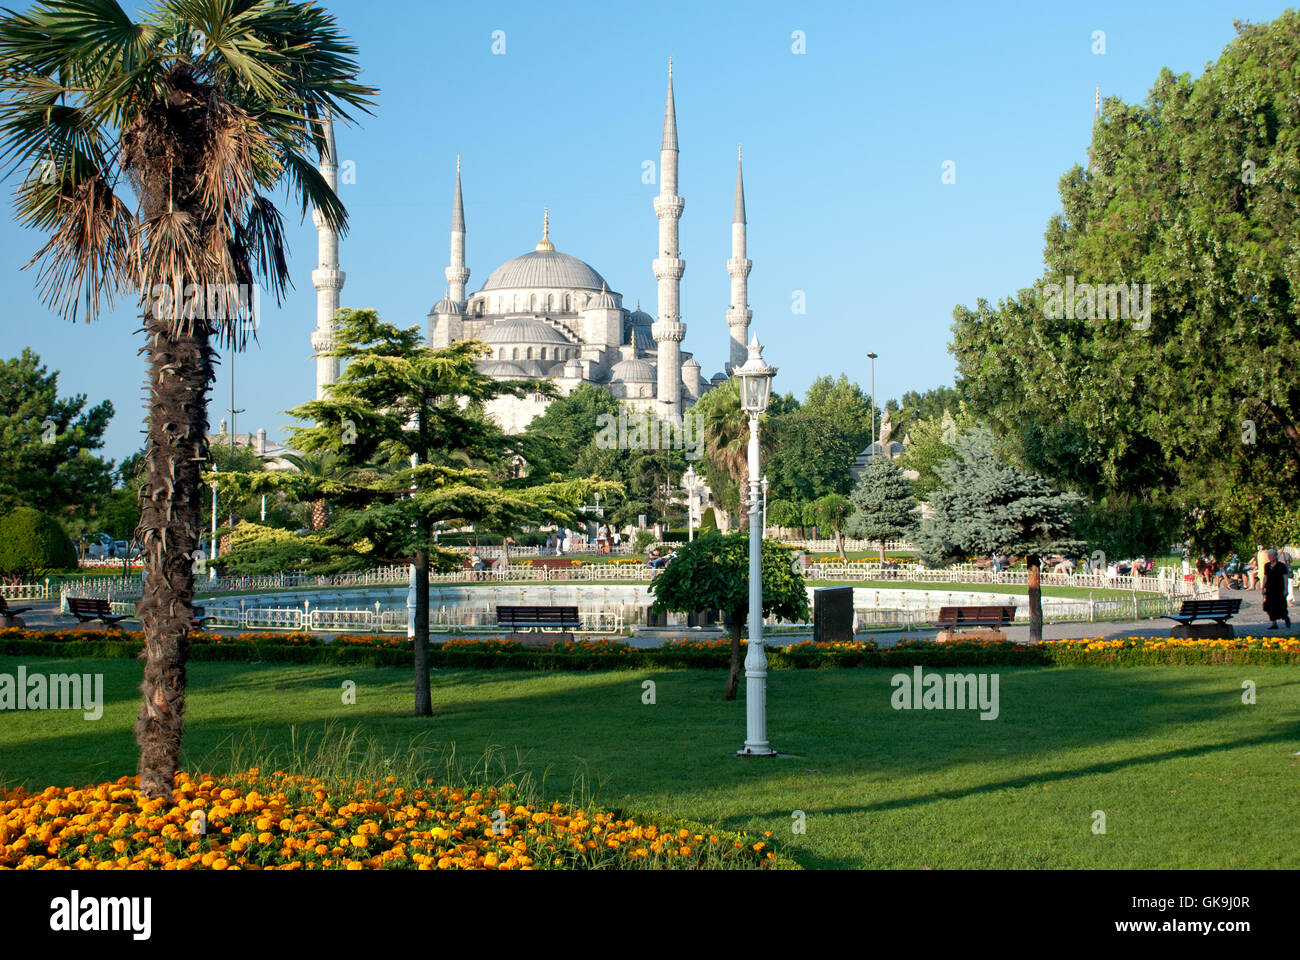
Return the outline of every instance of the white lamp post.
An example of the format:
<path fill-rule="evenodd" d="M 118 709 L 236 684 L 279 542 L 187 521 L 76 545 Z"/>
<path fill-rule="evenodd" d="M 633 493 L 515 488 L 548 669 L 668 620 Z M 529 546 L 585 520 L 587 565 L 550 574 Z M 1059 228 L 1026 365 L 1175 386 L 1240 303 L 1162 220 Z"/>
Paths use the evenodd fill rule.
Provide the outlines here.
<path fill-rule="evenodd" d="M 769 481 L 765 474 L 764 474 L 761 480 L 762 494 L 762 533 L 764 537 L 766 536 L 767 524 L 767 508 Z"/>
<path fill-rule="evenodd" d="M 417 603 L 416 568 L 413 562 L 409 567 L 407 606 L 408 613 L 407 624 L 407 637 L 412 639 L 415 635 L 415 615 Z M 418 454 L 410 454 L 410 464 L 413 470 L 419 464 Z M 416 484 L 412 484 L 412 497 L 416 490 Z"/>
<path fill-rule="evenodd" d="M 215 560 L 217 556 L 217 538 L 216 533 L 217 529 L 218 489 L 215 477 L 212 486 L 212 511 L 209 578 L 215 580 L 216 572 Z M 214 474 L 218 473 L 217 464 L 213 463 L 213 470 Z"/>
<path fill-rule="evenodd" d="M 701 477 L 693 470 L 693 465 L 689 465 L 682 478 L 682 486 L 688 496 L 688 542 L 693 542 L 694 519 L 696 496 L 701 484 Z"/>
<path fill-rule="evenodd" d="M 750 432 L 748 451 L 749 521 L 749 641 L 745 663 L 747 735 L 744 747 L 736 756 L 775 756 L 767 739 L 766 722 L 766 688 L 767 665 L 762 630 L 762 582 L 761 575 L 762 523 L 759 496 L 760 477 L 759 418 L 768 406 L 772 380 L 777 371 L 762 360 L 762 349 L 755 334 L 748 347 L 749 355 L 745 363 L 732 372 L 739 382 L 741 406 L 749 418 Z"/>

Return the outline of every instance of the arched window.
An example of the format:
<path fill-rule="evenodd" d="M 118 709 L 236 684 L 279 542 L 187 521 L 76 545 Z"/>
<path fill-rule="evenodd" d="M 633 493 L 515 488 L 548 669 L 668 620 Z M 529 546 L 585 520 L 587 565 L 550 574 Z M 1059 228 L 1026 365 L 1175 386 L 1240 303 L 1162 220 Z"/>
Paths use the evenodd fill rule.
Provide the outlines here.
<path fill-rule="evenodd" d="M 513 351 L 512 359 L 517 361 L 519 358 L 519 350 L 516 346 Z"/>
<path fill-rule="evenodd" d="M 566 294 L 564 298 L 564 312 L 571 312 L 571 296 Z"/>
<path fill-rule="evenodd" d="M 537 306 L 537 296 L 538 295 L 534 294 L 530 296 L 529 302 L 530 306 L 529 305 L 530 312 L 536 312 Z"/>
<path fill-rule="evenodd" d="M 554 296 L 548 293 L 546 303 L 546 308 L 549 313 L 554 309 Z"/>
<path fill-rule="evenodd" d="M 532 353 L 532 348 L 530 347 L 525 350 L 525 360 L 533 360 Z"/>

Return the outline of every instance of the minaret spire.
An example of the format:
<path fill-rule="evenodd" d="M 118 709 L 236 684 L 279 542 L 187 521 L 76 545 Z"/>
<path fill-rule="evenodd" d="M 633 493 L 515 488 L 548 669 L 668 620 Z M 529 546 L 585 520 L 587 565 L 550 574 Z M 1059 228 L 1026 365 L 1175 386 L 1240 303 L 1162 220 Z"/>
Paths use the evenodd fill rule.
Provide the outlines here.
<path fill-rule="evenodd" d="M 684 199 L 678 195 L 678 144 L 671 62 L 670 57 L 668 83 L 660 159 L 660 194 L 653 200 L 659 227 L 658 255 L 651 264 L 658 283 L 657 321 L 650 328 L 657 345 L 657 405 L 660 418 L 670 422 L 680 422 L 682 389 L 680 347 L 686 330 L 680 312 L 680 281 L 686 267 L 678 246 L 678 222 L 684 209 Z"/>
<path fill-rule="evenodd" d="M 345 282 L 345 275 L 339 268 L 339 239 L 337 231 L 329 225 L 319 209 L 313 209 L 313 222 L 318 232 L 318 264 L 312 275 L 312 281 L 317 293 L 317 324 L 311 338 L 311 345 L 316 357 L 316 399 L 324 399 L 327 388 L 337 382 L 339 372 L 339 362 L 337 358 L 319 355 L 333 350 L 334 321 L 339 311 L 341 289 Z M 318 166 L 319 171 L 331 190 L 338 193 L 338 173 L 337 152 L 332 115 L 327 109 L 322 119 L 324 144 Z"/>
<path fill-rule="evenodd" d="M 743 185 L 742 152 L 738 145 L 737 181 L 732 228 L 732 256 L 726 261 L 727 270 L 731 278 L 731 303 L 726 315 L 730 333 L 730 342 L 728 372 L 744 363 L 748 356 L 747 340 L 752 313 L 748 307 L 747 296 L 747 279 L 753 264 L 747 257 L 747 227 Z"/>
<path fill-rule="evenodd" d="M 542 252 L 553 252 L 555 248 L 549 237 L 549 207 L 544 207 L 544 232 L 542 240 L 535 246 L 535 251 Z"/>
<path fill-rule="evenodd" d="M 466 265 L 466 225 L 465 221 L 461 179 L 461 159 L 458 153 L 456 180 L 451 231 L 449 265 L 444 271 L 448 283 L 447 298 L 463 307 L 466 303 L 466 285 L 471 272 Z"/>

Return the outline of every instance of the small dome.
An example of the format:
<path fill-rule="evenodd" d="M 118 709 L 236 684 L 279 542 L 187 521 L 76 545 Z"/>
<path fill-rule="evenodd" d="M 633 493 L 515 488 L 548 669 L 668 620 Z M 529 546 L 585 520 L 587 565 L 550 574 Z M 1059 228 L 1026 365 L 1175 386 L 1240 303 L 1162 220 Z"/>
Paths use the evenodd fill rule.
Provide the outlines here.
<path fill-rule="evenodd" d="M 655 382 L 657 378 L 655 368 L 643 360 L 632 358 L 622 360 L 612 366 L 610 373 L 610 380 L 628 383 L 635 382 Z"/>
<path fill-rule="evenodd" d="M 696 369 L 700 369 L 700 365 L 694 357 L 690 357 L 681 365 L 684 367 L 692 367 Z"/>
<path fill-rule="evenodd" d="M 590 299 L 585 306 L 584 310 L 615 310 L 619 309 L 618 305 L 613 295 L 608 292 L 603 286 L 602 291 L 598 294 Z"/>
<path fill-rule="evenodd" d="M 657 350 L 657 344 L 653 337 L 650 328 L 638 325 L 631 328 L 630 334 L 631 344 L 635 346 L 639 351 L 648 351 L 652 352 Z"/>
<path fill-rule="evenodd" d="M 506 361 L 489 359 L 481 361 L 476 365 L 479 373 L 492 377 L 499 378 L 520 379 L 527 378 L 528 374 L 517 364 Z"/>
<path fill-rule="evenodd" d="M 723 372 L 717 372 L 710 379 L 713 384 L 725 383 L 729 376 Z"/>
<path fill-rule="evenodd" d="M 546 375 L 553 377 L 560 377 L 567 376 L 565 370 L 568 364 L 574 361 L 560 361 L 551 365 Z M 579 376 L 581 373 L 581 368 L 579 365 Z"/>
<path fill-rule="evenodd" d="M 486 328 L 480 336 L 481 341 L 491 344 L 569 344 L 569 340 L 558 330 L 549 324 L 540 321 L 527 319 L 511 319 L 497 322 Z"/>
<path fill-rule="evenodd" d="M 445 297 L 431 308 L 430 314 L 447 315 L 463 315 L 465 311 L 459 303 Z"/>
<path fill-rule="evenodd" d="M 654 323 L 654 318 L 649 314 L 643 311 L 638 300 L 636 309 L 630 313 L 629 318 L 630 324 L 648 326 Z"/>

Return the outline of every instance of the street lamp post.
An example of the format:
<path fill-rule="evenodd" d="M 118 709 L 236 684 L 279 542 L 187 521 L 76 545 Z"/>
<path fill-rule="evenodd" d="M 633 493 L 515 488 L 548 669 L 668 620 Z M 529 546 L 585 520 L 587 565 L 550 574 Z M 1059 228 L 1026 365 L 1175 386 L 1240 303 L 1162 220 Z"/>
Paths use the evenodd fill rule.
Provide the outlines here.
<path fill-rule="evenodd" d="M 407 626 L 407 632 L 408 638 L 415 638 L 415 618 L 417 602 L 417 580 L 415 563 L 410 563 L 408 574 L 408 590 L 406 607 L 408 611 Z M 410 455 L 410 464 L 412 469 L 417 468 L 419 461 L 418 453 Z M 410 495 L 415 496 L 416 486 L 413 482 Z"/>
<path fill-rule="evenodd" d="M 873 457 L 875 453 L 874 448 L 876 440 L 876 419 L 875 412 L 876 408 L 875 397 L 875 361 L 878 357 L 877 353 L 871 352 L 867 355 L 871 362 L 871 407 L 870 411 L 871 419 L 871 449 Z"/>
<path fill-rule="evenodd" d="M 682 486 L 688 496 L 688 542 L 693 542 L 694 518 L 696 496 L 701 484 L 701 479 L 690 464 L 684 473 L 682 479 Z"/>
<path fill-rule="evenodd" d="M 749 640 L 745 663 L 747 736 L 743 747 L 736 756 L 774 756 L 775 752 L 768 741 L 766 727 L 766 685 L 767 667 L 762 628 L 762 524 L 759 496 L 760 478 L 759 421 L 769 402 L 772 379 L 777 371 L 762 360 L 762 349 L 755 334 L 748 347 L 748 360 L 733 373 L 739 381 L 742 408 L 749 418 L 750 433 L 748 450 L 749 524 Z"/>
<path fill-rule="evenodd" d="M 210 579 L 215 578 L 215 560 L 217 556 L 217 540 L 216 533 L 217 529 L 218 487 L 215 476 L 212 486 L 212 511 L 210 553 L 210 568 L 209 573 Z M 213 467 L 214 474 L 218 473 L 218 467 L 214 462 Z"/>
<path fill-rule="evenodd" d="M 767 524 L 767 505 L 768 499 L 769 481 L 765 474 L 764 474 L 761 480 L 762 494 L 762 535 L 766 538 Z"/>

